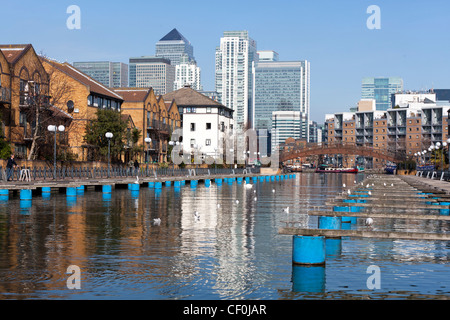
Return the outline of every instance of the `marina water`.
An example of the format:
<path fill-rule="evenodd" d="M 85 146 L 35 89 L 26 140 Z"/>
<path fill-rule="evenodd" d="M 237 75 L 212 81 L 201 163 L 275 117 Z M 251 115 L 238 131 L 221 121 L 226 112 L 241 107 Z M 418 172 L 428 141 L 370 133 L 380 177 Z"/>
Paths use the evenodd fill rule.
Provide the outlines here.
<path fill-rule="evenodd" d="M 287 221 L 299 221 L 303 226 L 317 228 L 317 217 L 308 217 L 307 212 L 313 210 L 325 210 L 325 202 L 332 199 L 344 190 L 343 183 L 349 187 L 363 180 L 364 174 L 330 174 L 298 173 L 295 179 L 258 182 L 249 190 L 235 181 L 218 186 L 213 182 L 208 188 L 201 182 L 194 188 L 187 184 L 178 189 L 171 186 L 154 189 L 142 185 L 138 191 L 117 189 L 107 196 L 100 191 L 86 190 L 68 198 L 64 192 L 33 196 L 32 201 L 24 202 L 16 196 L 0 202 L 0 299 L 268 299 L 392 299 L 425 298 L 441 299 L 450 297 L 450 269 L 448 265 L 450 246 L 449 242 L 364 239 L 343 239 L 334 247 L 328 245 L 326 265 L 318 267 L 292 266 L 292 236 L 278 235 L 278 229 Z M 373 231 L 447 232 L 449 227 L 448 222 L 395 219 L 376 219 Z M 369 266 L 379 266 L 381 280 L 380 289 L 370 289 L 367 285 Z M 79 266 L 81 289 L 68 289 L 68 266 Z M 360 218 L 355 224 L 347 224 L 345 228 L 362 229 L 366 228 Z M 289 214 L 282 210 L 289 206 Z"/>

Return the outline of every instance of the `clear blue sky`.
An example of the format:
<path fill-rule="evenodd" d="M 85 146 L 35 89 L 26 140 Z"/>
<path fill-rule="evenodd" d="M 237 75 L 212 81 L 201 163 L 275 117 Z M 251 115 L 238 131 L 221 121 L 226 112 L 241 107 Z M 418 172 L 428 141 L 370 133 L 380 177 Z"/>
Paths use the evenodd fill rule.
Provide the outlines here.
<path fill-rule="evenodd" d="M 175 27 L 193 44 L 195 58 L 202 69 L 202 82 L 205 90 L 214 90 L 214 54 L 224 30 L 248 30 L 252 38 L 257 41 L 258 50 L 274 50 L 278 52 L 281 60 L 309 60 L 311 64 L 311 118 L 322 123 L 325 114 L 346 111 L 359 100 L 361 92 L 361 79 L 366 76 L 399 76 L 403 78 L 406 89 L 416 90 L 434 88 L 450 88 L 450 17 L 450 0 L 419 1 L 415 0 L 345 0 L 309 1 L 225 0 L 117 1 L 79 0 L 37 1 L 33 0 L 9 1 L 2 0 L 2 26 L 1 43 L 32 43 L 37 52 L 43 52 L 50 57 L 64 61 L 103 60 L 127 62 L 130 56 L 154 55 L 156 42 Z M 70 30 L 66 27 L 67 7 L 74 4 L 81 8 L 81 30 Z M 381 10 L 381 30 L 369 30 L 365 24 L 370 15 L 365 12 L 370 5 L 378 5 Z"/>

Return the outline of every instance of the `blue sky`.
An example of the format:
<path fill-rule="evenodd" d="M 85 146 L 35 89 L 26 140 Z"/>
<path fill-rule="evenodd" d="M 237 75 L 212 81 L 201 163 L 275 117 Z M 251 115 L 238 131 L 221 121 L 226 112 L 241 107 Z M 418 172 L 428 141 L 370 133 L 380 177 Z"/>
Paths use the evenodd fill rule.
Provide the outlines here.
<path fill-rule="evenodd" d="M 202 82 L 205 90 L 214 90 L 214 54 L 224 30 L 248 30 L 260 50 L 274 50 L 278 52 L 282 61 L 307 59 L 311 62 L 311 118 L 322 123 L 325 114 L 346 111 L 359 100 L 361 92 L 361 79 L 366 76 L 399 76 L 403 78 L 405 89 L 415 90 L 435 88 L 450 88 L 450 20 L 448 16 L 450 2 L 446 0 L 419 1 L 415 0 L 368 0 L 286 1 L 248 0 L 132 1 L 65 0 L 51 1 L 2 1 L 2 21 L 1 43 L 32 43 L 37 52 L 43 52 L 49 57 L 64 61 L 104 60 L 128 62 L 129 57 L 154 54 L 156 42 L 175 27 L 193 44 L 195 58 L 202 69 Z M 81 8 L 81 30 L 70 30 L 66 27 L 67 7 L 74 4 Z M 381 10 L 381 30 L 369 30 L 365 24 L 370 15 L 365 12 L 370 5 L 378 5 Z"/>

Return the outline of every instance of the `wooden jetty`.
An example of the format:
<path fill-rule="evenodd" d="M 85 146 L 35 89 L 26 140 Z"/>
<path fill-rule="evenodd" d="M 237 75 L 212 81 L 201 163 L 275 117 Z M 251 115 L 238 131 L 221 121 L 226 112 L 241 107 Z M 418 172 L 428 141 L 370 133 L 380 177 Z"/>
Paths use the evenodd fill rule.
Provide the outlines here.
<path fill-rule="evenodd" d="M 307 215 L 314 216 L 322 216 L 345 217 L 373 218 L 388 218 L 397 219 L 420 220 L 431 220 L 450 221 L 450 216 L 445 215 L 431 214 L 426 215 L 424 214 L 402 213 L 387 213 L 383 212 L 374 214 L 372 211 L 371 213 L 365 212 L 345 212 L 323 211 L 310 211 Z"/>

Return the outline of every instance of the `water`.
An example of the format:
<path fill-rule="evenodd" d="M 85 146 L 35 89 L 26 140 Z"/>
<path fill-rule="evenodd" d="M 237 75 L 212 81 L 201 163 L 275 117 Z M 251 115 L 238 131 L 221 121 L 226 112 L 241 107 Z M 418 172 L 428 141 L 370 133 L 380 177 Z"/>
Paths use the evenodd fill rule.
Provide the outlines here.
<path fill-rule="evenodd" d="M 182 299 L 186 300 L 251 299 L 271 300 L 280 299 L 392 299 L 420 298 L 449 299 L 450 293 L 449 242 L 360 239 L 344 239 L 334 248 L 330 245 L 326 266 L 306 268 L 292 265 L 292 236 L 278 235 L 278 228 L 284 225 L 283 221 L 295 219 L 310 227 L 317 227 L 317 217 L 308 217 L 305 213 L 323 205 L 342 191 L 342 184 L 349 186 L 364 179 L 363 175 L 310 174 L 302 172 L 296 179 L 271 182 L 258 182 L 253 190 L 246 190 L 235 182 L 218 187 L 213 183 L 209 189 L 200 184 L 195 190 L 187 185 L 178 190 L 164 187 L 159 191 L 142 186 L 138 194 L 124 188 L 113 191 L 110 199 L 104 199 L 101 191 L 87 190 L 75 200 L 68 199 L 64 193 L 52 194 L 48 199 L 34 194 L 31 206 L 15 197 L 0 203 L 0 299 Z M 374 230 L 393 230 L 431 232 L 448 232 L 448 222 L 424 222 L 387 219 L 377 219 Z M 66 283 L 69 276 L 66 271 L 70 265 L 79 266 L 81 273 L 81 290 L 68 290 Z M 381 273 L 381 289 L 368 289 L 366 282 L 369 276 L 366 269 L 372 265 L 379 266 Z M 365 228 L 359 220 L 351 228 Z M 153 225 L 154 218 L 161 218 L 161 225 Z M 200 221 L 194 218 L 194 211 L 200 212 Z M 281 209 L 290 206 L 289 216 Z"/>

